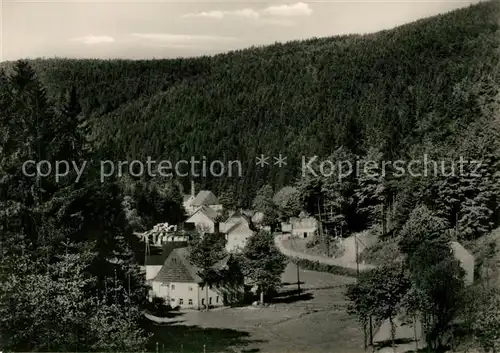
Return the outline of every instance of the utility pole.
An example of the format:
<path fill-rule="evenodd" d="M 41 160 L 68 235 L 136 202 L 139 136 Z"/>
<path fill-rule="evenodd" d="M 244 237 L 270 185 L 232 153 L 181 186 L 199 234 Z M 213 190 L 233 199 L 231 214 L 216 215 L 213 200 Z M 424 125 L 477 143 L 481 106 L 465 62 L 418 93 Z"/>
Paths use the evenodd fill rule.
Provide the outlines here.
<path fill-rule="evenodd" d="M 299 268 L 299 264 L 297 259 L 296 264 L 297 281 L 297 285 L 298 295 L 300 295 L 300 281 Z M 293 248 L 296 248 L 295 236 L 293 234 L 290 236 L 290 240 L 291 238 Z"/>
<path fill-rule="evenodd" d="M 297 277 L 297 285 L 298 295 L 300 295 L 301 290 L 300 285 L 300 281 L 299 268 L 298 259 L 296 263 Z"/>
<path fill-rule="evenodd" d="M 318 215 L 319 221 L 319 232 L 320 238 L 324 245 L 326 243 L 323 232 L 323 225 L 321 217 L 321 210 L 319 204 L 319 200 L 317 200 Z"/>
<path fill-rule="evenodd" d="M 355 242 L 356 260 L 356 273 L 358 280 L 359 278 L 359 260 L 358 245 L 358 241 L 356 233 L 354 236 Z"/>

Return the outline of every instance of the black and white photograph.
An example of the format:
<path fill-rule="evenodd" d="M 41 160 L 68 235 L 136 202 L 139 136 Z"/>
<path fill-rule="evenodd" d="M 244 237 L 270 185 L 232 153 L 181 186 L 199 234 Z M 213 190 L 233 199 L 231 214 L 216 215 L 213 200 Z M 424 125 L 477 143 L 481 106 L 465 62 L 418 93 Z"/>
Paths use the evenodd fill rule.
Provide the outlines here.
<path fill-rule="evenodd" d="M 255 353 L 500 353 L 500 0 L 272 0 L 0 0 L 0 352 Z"/>

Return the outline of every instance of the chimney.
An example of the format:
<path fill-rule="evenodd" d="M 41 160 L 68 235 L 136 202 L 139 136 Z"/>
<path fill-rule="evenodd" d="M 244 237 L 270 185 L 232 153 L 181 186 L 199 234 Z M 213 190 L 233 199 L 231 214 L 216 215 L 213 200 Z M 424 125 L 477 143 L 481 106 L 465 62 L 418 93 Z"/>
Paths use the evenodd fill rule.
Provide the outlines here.
<path fill-rule="evenodd" d="M 191 180 L 191 196 L 194 197 L 195 197 L 195 184 L 193 180 Z"/>

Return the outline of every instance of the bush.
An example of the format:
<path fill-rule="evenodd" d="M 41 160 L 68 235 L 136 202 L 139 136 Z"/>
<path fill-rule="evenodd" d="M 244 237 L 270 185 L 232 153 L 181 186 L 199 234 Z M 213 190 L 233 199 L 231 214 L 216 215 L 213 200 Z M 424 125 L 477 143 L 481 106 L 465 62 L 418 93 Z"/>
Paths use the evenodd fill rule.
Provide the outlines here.
<path fill-rule="evenodd" d="M 308 241 L 307 240 L 306 247 L 307 248 L 312 248 L 319 244 L 319 240 L 315 238 L 316 239 L 312 239 Z"/>
<path fill-rule="evenodd" d="M 289 260 L 294 263 L 298 264 L 299 267 L 303 269 L 321 272 L 331 273 L 332 274 L 351 277 L 356 277 L 357 273 L 356 269 L 348 268 L 340 266 L 333 265 L 321 263 L 317 261 L 313 261 L 306 259 L 302 259 L 294 257 L 289 257 Z M 360 269 L 360 272 L 364 271 Z"/>
<path fill-rule="evenodd" d="M 151 302 L 148 305 L 146 309 L 149 313 L 159 317 L 166 316 L 168 312 L 174 310 L 171 306 L 170 304 L 166 304 L 164 299 L 159 297 L 153 297 Z"/>

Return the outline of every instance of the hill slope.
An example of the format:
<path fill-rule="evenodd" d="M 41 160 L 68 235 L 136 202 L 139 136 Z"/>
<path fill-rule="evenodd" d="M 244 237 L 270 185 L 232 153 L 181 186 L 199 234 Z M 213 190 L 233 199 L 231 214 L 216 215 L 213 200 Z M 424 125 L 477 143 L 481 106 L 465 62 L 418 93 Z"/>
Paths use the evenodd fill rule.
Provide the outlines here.
<path fill-rule="evenodd" d="M 358 154 L 363 154 L 371 147 L 380 147 L 386 158 L 405 157 L 417 151 L 452 151 L 468 131 L 470 125 L 482 116 L 479 98 L 493 94 L 500 81 L 498 73 L 499 2 L 487 2 L 399 27 L 395 29 L 363 36 L 347 36 L 306 40 L 238 51 L 212 57 L 169 60 L 133 61 L 117 60 L 37 60 L 32 63 L 55 96 L 72 85 L 79 89 L 85 110 L 94 116 L 96 132 L 105 149 L 107 158 L 162 159 L 177 160 L 205 156 L 209 159 L 242 160 L 244 179 L 208 178 L 199 181 L 217 192 L 231 185 L 236 187 L 243 204 L 248 204 L 256 189 L 266 181 L 279 186 L 289 183 L 299 175 L 302 156 L 327 155 L 341 145 Z M 288 165 L 284 167 L 255 168 L 255 157 L 262 153 L 272 156 L 282 153 L 288 157 Z"/>

